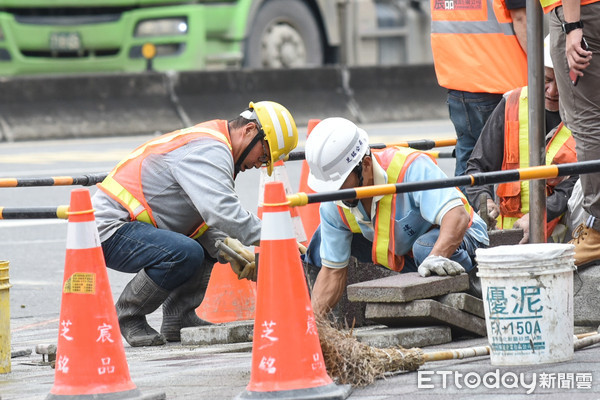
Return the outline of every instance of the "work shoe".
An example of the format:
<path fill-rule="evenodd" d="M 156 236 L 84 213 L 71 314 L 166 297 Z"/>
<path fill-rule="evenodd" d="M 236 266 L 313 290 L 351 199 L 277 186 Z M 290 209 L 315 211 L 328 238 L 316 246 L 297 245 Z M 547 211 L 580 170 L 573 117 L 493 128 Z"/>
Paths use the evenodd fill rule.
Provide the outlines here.
<path fill-rule="evenodd" d="M 182 328 L 207 325 L 213 324 L 198 317 L 195 311 L 198 306 L 202 303 L 208 284 L 214 263 L 205 260 L 192 277 L 182 285 L 173 290 L 164 302 L 162 307 L 163 315 L 163 319 L 161 329 L 161 333 L 168 342 L 179 342 L 181 339 L 180 332 Z"/>
<path fill-rule="evenodd" d="M 117 314 L 121 332 L 126 341 L 133 347 L 162 345 L 166 343 L 164 336 L 159 333 L 147 324 L 145 316 L 151 313 L 157 309 L 169 295 L 169 291 L 161 288 L 148 276 L 144 270 L 140 270 L 137 274 L 125 287 L 116 304 Z"/>
<path fill-rule="evenodd" d="M 599 232 L 583 223 L 577 227 L 573 233 L 573 239 L 569 243 L 575 245 L 575 265 L 580 268 L 589 266 L 600 261 L 600 232 Z"/>

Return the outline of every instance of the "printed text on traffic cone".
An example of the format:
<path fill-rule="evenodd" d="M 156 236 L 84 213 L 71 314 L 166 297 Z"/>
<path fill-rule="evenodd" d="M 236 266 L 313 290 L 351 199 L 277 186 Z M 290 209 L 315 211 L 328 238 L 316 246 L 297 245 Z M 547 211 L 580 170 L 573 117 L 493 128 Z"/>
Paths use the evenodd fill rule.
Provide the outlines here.
<path fill-rule="evenodd" d="M 318 332 L 300 259 L 283 182 L 269 182 L 265 186 L 263 221 L 261 236 L 261 255 L 259 260 L 256 315 L 254 327 L 251 379 L 246 391 L 238 396 L 239 399 L 260 398 L 264 395 L 270 398 L 301 399 L 344 399 L 348 394 L 348 387 L 336 386 L 327 374 L 319 340 Z"/>
<path fill-rule="evenodd" d="M 141 397 L 141 393 L 131 380 L 102 251 L 95 222 L 89 191 L 85 189 L 72 190 L 67 233 L 67 245 L 59 326 L 59 331 L 54 384 L 46 400 L 66 397 L 70 399 L 124 399 Z M 155 398 L 165 398 L 163 394 Z"/>

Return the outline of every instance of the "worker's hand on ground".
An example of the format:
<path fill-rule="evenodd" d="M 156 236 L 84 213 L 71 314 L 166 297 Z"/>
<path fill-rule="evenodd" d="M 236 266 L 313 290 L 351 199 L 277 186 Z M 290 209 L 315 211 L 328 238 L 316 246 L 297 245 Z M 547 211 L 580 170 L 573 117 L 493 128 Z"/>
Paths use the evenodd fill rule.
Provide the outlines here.
<path fill-rule="evenodd" d="M 513 229 L 522 229 L 523 231 L 523 237 L 519 243 L 520 244 L 525 244 L 529 242 L 529 214 L 525 214 L 525 215 L 518 219 L 513 225 Z"/>
<path fill-rule="evenodd" d="M 458 275 L 465 272 L 464 268 L 458 263 L 447 258 L 441 256 L 429 255 L 421 264 L 418 268 L 418 272 L 422 277 L 426 277 L 435 274 L 440 276 L 453 275 Z"/>
<path fill-rule="evenodd" d="M 301 255 L 302 255 L 306 254 L 307 250 L 306 246 L 299 242 L 297 242 L 298 248 L 299 251 Z"/>
<path fill-rule="evenodd" d="M 500 212 L 498 205 L 495 203 L 493 199 L 488 198 L 487 201 L 487 210 L 488 216 L 495 219 L 499 216 Z"/>

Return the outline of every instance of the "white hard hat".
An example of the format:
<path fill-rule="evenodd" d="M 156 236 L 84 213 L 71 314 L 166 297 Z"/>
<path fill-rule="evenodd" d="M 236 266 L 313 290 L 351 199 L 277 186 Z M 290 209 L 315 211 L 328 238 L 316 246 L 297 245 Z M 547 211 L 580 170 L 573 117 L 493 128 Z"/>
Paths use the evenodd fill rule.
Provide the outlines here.
<path fill-rule="evenodd" d="M 544 66 L 554 69 L 550 53 L 550 35 L 547 35 L 544 40 Z"/>
<path fill-rule="evenodd" d="M 338 190 L 352 171 L 360 162 L 369 149 L 368 137 L 366 132 L 347 119 L 337 117 L 324 119 L 316 125 L 308 137 L 305 148 L 305 157 L 310 170 L 307 182 L 308 186 L 316 192 L 331 191 Z"/>

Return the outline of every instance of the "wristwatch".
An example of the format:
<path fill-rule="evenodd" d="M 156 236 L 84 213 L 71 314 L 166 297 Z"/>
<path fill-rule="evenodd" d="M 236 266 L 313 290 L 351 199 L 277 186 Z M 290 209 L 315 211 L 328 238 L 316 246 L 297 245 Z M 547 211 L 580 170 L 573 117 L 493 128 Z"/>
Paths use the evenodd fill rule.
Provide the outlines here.
<path fill-rule="evenodd" d="M 572 31 L 576 29 L 582 29 L 583 27 L 583 23 L 580 19 L 580 21 L 569 23 L 562 23 L 562 29 L 565 34 L 569 34 Z"/>

